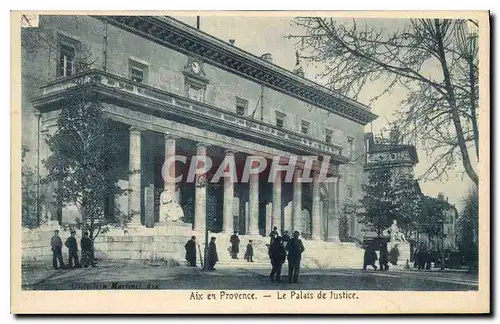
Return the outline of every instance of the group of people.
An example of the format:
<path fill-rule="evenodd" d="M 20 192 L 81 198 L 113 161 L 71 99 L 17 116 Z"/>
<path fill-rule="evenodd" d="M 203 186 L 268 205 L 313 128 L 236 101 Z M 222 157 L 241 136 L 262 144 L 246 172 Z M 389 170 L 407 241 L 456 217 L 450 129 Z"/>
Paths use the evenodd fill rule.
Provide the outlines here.
<path fill-rule="evenodd" d="M 400 254 L 398 249 L 397 244 L 392 247 L 390 252 L 388 251 L 387 242 L 382 242 L 380 243 L 372 243 L 368 244 L 365 248 L 363 264 L 363 270 L 367 270 L 367 266 L 371 266 L 375 270 L 377 270 L 376 262 L 378 259 L 379 263 L 380 271 L 385 271 L 389 270 L 389 263 L 396 265 Z M 377 248 L 376 244 L 379 244 L 379 250 L 380 258 L 376 252 Z"/>
<path fill-rule="evenodd" d="M 291 238 L 287 231 L 280 236 L 275 226 L 273 230 L 270 234 L 270 242 L 268 252 L 272 268 L 270 276 L 271 281 L 281 281 L 281 273 L 282 267 L 286 259 L 288 259 L 288 279 L 290 283 L 297 283 L 300 270 L 301 256 L 305 249 L 303 243 L 299 238 L 300 233 L 296 230 Z M 216 237 L 211 237 L 208 247 L 206 265 L 207 270 L 211 271 L 215 270 L 215 265 L 219 260 L 215 241 Z M 192 236 L 190 240 L 185 244 L 185 257 L 190 267 L 196 267 L 196 249 L 197 245 L 195 236 Z M 230 237 L 231 246 L 228 248 L 232 259 L 238 259 L 240 240 L 236 231 Z M 249 241 L 246 247 L 245 258 L 248 262 L 253 262 L 254 251 L 252 239 Z"/>
<path fill-rule="evenodd" d="M 76 268 L 92 266 L 92 268 L 96 266 L 94 255 L 93 242 L 89 236 L 88 232 L 84 232 L 80 242 L 81 252 L 81 263 L 79 262 L 78 249 L 78 243 L 76 237 L 76 231 L 71 229 L 70 235 L 66 240 L 64 245 L 68 248 L 68 267 L 64 262 L 62 253 L 63 245 L 62 241 L 59 235 L 59 231 L 55 229 L 54 234 L 51 240 L 51 247 L 53 255 L 53 268 L 57 270 L 59 269 Z"/>
<path fill-rule="evenodd" d="M 286 230 L 281 237 L 275 226 L 270 234 L 269 255 L 272 267 L 270 275 L 271 281 L 281 282 L 281 273 L 282 267 L 286 259 L 288 259 L 288 279 L 289 283 L 297 283 L 300 271 L 301 256 L 305 249 L 303 243 L 299 238 L 300 234 L 298 231 L 294 231 L 292 238 Z"/>
<path fill-rule="evenodd" d="M 206 264 L 207 266 L 207 270 L 214 271 L 216 263 L 219 261 L 216 245 L 215 240 L 216 242 L 216 237 L 211 237 L 208 247 Z M 192 236 L 190 240 L 185 244 L 185 252 L 186 250 L 185 258 L 187 261 L 189 266 L 196 267 L 196 254 L 197 256 L 196 249 L 197 245 L 196 240 L 196 236 Z M 200 262 L 201 264 L 201 259 Z"/>
<path fill-rule="evenodd" d="M 431 269 L 432 262 L 434 261 L 436 264 L 441 262 L 440 257 L 440 251 L 427 248 L 423 242 L 414 250 L 413 254 L 414 268 L 420 269 Z"/>
<path fill-rule="evenodd" d="M 238 233 L 236 231 L 231 235 L 230 240 L 231 246 L 230 246 L 229 250 L 232 259 L 238 259 L 240 240 L 238 236 Z M 254 252 L 253 245 L 253 241 L 249 239 L 248 245 L 247 243 L 246 250 L 244 256 L 245 260 L 247 260 L 247 262 L 254 262 L 253 259 Z"/>

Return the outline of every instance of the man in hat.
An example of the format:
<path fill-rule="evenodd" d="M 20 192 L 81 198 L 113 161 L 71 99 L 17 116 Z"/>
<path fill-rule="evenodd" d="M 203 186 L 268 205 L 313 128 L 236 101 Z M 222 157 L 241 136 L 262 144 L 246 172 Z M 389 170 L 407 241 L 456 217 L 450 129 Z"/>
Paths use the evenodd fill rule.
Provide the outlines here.
<path fill-rule="evenodd" d="M 73 230 L 71 230 L 71 234 L 66 241 L 65 244 L 69 251 L 69 267 L 72 268 L 78 268 L 80 267 L 78 257 L 78 247 L 76 237 L 76 232 Z M 73 267 L 73 263 L 74 261 L 74 265 Z"/>
<path fill-rule="evenodd" d="M 54 234 L 54 235 L 51 240 L 51 247 L 53 254 L 53 268 L 56 270 L 65 267 L 62 254 L 62 241 L 60 237 L 59 236 L 59 231 L 55 229 Z M 59 263 L 59 268 L 58 265 L 58 261 Z"/>
<path fill-rule="evenodd" d="M 293 236 L 289 241 L 285 249 L 288 251 L 288 259 L 289 271 L 288 275 L 289 283 L 297 283 L 300 270 L 301 255 L 305 249 L 302 242 L 299 238 L 300 234 L 298 231 L 294 231 Z"/>
<path fill-rule="evenodd" d="M 232 234 L 230 238 L 231 248 L 231 253 L 232 259 L 238 259 L 237 254 L 238 256 L 239 250 L 239 248 L 240 240 L 237 234 L 238 234 L 237 231 L 234 231 L 233 236 Z"/>
<path fill-rule="evenodd" d="M 192 236 L 190 240 L 185 244 L 185 252 L 186 250 L 185 258 L 188 262 L 190 267 L 196 267 L 196 237 Z"/>
<path fill-rule="evenodd" d="M 216 269 L 214 267 L 218 260 L 218 256 L 215 242 L 216 240 L 216 238 L 215 237 L 211 237 L 210 244 L 209 242 L 207 261 L 208 261 L 207 266 L 208 264 L 208 270 L 212 271 Z"/>
<path fill-rule="evenodd" d="M 283 240 L 281 237 L 277 237 L 270 246 L 269 251 L 269 256 L 271 261 L 272 269 L 270 276 L 271 281 L 275 281 L 275 277 L 277 282 L 281 281 L 281 274 L 282 266 L 286 258 L 286 253 L 285 248 L 283 244 Z"/>

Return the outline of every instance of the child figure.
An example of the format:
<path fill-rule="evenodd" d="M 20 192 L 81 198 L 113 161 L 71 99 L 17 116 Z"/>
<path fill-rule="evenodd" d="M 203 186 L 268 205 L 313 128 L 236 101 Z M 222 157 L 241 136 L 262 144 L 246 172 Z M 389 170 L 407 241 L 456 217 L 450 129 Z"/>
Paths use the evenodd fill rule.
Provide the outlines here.
<path fill-rule="evenodd" d="M 247 260 L 247 262 L 254 262 L 253 259 L 253 249 L 252 240 L 249 240 L 249 243 L 248 243 L 246 248 L 245 257 Z"/>

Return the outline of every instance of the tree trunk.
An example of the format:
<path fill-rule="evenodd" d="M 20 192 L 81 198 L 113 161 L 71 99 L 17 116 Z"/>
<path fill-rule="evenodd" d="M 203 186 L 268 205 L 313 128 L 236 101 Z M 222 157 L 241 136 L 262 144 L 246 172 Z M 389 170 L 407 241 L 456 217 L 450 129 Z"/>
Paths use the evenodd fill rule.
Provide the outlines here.
<path fill-rule="evenodd" d="M 474 183 L 478 186 L 478 176 L 471 164 L 471 163 L 465 140 L 454 93 L 453 87 L 451 83 L 450 74 L 447 65 L 441 31 L 441 26 L 439 19 L 435 19 L 436 33 L 436 37 L 440 59 L 440 62 L 442 67 L 447 95 L 446 99 L 450 105 L 450 109 L 453 123 L 455 127 L 459 148 L 461 153 L 463 166 L 467 174 Z"/>

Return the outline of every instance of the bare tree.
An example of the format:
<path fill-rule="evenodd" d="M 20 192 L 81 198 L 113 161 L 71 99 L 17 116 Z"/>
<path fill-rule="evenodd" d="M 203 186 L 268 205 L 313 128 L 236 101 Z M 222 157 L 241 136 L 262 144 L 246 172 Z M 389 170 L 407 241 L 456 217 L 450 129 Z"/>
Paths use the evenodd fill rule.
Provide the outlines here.
<path fill-rule="evenodd" d="M 302 57 L 313 64 L 322 63 L 325 68 L 318 76 L 324 80 L 329 88 L 356 99 L 368 83 L 378 81 L 385 82 L 384 90 L 371 98 L 370 103 L 390 93 L 396 88 L 405 90 L 407 95 L 397 112 L 395 120 L 406 140 L 417 142 L 433 160 L 430 166 L 423 176 L 429 180 L 440 178 L 451 168 L 461 161 L 464 170 L 474 183 L 478 185 L 478 176 L 471 162 L 469 149 L 474 147 L 478 160 L 478 131 L 477 118 L 478 92 L 478 77 L 477 36 L 470 31 L 477 27 L 477 22 L 470 20 L 411 19 L 402 27 L 390 32 L 380 28 L 370 27 L 368 21 L 361 27 L 355 19 L 349 22 L 339 22 L 331 18 L 311 17 L 301 17 L 294 20 L 295 24 L 304 28 L 304 35 L 288 35 L 289 38 L 297 40 L 297 45 L 304 53 Z"/>

